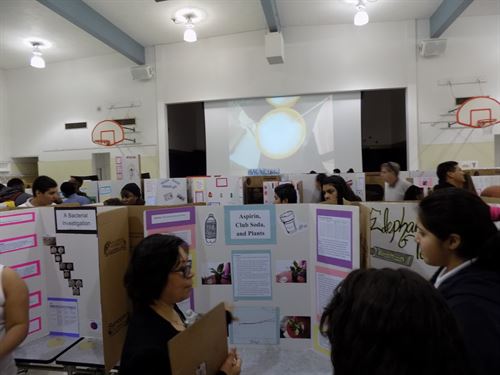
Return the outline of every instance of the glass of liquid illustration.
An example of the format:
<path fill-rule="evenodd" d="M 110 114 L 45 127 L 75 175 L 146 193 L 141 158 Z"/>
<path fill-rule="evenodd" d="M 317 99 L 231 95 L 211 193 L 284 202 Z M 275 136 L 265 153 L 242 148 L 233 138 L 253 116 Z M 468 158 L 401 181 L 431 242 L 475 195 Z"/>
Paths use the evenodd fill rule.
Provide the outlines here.
<path fill-rule="evenodd" d="M 286 230 L 289 234 L 293 233 L 297 231 L 297 229 L 295 221 L 295 216 L 293 211 L 289 210 L 290 211 L 286 211 L 280 215 L 280 219 L 284 225 Z"/>
<path fill-rule="evenodd" d="M 216 242 L 217 234 L 217 222 L 213 214 L 209 214 L 205 222 L 205 240 L 207 244 L 212 244 Z"/>

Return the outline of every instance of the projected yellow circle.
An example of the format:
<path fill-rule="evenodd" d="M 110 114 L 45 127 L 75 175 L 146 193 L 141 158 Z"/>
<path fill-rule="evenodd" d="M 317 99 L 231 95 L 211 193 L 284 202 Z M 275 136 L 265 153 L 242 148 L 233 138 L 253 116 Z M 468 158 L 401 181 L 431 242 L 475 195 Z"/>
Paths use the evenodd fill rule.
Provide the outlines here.
<path fill-rule="evenodd" d="M 277 108 L 290 107 L 294 106 L 300 98 L 300 96 L 294 96 L 290 97 L 280 97 L 266 98 L 266 101 L 271 105 Z"/>
<path fill-rule="evenodd" d="M 286 107 L 272 110 L 262 117 L 257 126 L 256 136 L 259 149 L 264 155 L 272 159 L 284 159 L 294 154 L 302 145 L 305 139 L 306 131 L 306 127 L 305 122 L 301 115 L 295 110 Z"/>

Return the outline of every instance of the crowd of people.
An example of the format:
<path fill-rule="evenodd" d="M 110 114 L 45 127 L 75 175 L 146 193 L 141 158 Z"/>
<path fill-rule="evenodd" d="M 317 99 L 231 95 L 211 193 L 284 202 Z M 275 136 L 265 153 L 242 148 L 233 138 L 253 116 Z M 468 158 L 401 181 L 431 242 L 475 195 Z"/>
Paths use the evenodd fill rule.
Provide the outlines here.
<path fill-rule="evenodd" d="M 6 186 L 0 185 L 0 203 L 9 202 L 11 207 L 39 207 L 48 206 L 65 203 L 76 203 L 82 205 L 86 205 L 94 203 L 87 195 L 86 193 L 80 190 L 84 182 L 82 178 L 77 176 L 71 176 L 70 180 L 63 182 L 59 187 L 55 180 L 50 177 L 42 175 L 37 177 L 33 182 L 32 187 L 32 191 L 33 195 L 26 193 L 26 188 L 24 182 L 19 178 L 13 178 L 8 181 Z M 120 198 L 111 198 L 103 202 L 104 205 L 144 205 L 140 187 L 135 183 L 128 183 L 121 188 Z"/>
<path fill-rule="evenodd" d="M 438 267 L 430 281 L 408 269 L 362 269 L 352 271 L 332 292 L 332 296 L 321 316 L 320 331 L 331 343 L 331 361 L 336 375 L 422 375 L 483 375 L 500 374 L 500 234 L 492 219 L 493 211 L 475 192 L 471 191 L 466 176 L 456 162 L 444 162 L 437 167 L 438 182 L 432 193 L 419 201 L 416 240 L 425 264 Z M 189 245 L 174 235 L 154 234 L 143 239 L 132 253 L 124 281 L 133 309 L 122 353 L 120 372 L 125 375 L 143 373 L 171 374 L 167 342 L 187 327 L 186 318 L 176 304 L 189 297 L 195 275 L 189 255 Z M 14 271 L 0 264 L 0 374 L 16 374 L 11 352 L 26 338 L 28 328 L 28 293 L 25 284 Z M 37 207 L 60 203 L 57 182 L 46 176 L 40 176 L 33 183 L 33 197 L 26 194 L 21 179 L 10 180 L 0 195 L 10 197 L 19 207 Z M 341 176 L 317 174 L 316 181 L 324 202 L 334 204 L 361 200 Z M 381 176 L 389 186 L 386 200 L 403 200 L 412 185 L 399 178 L 400 169 L 398 163 L 388 162 L 381 166 Z M 73 179 L 59 186 L 65 201 L 86 204 L 89 200 L 81 191 L 78 179 Z M 144 205 L 139 186 L 133 183 L 123 186 L 120 199 L 108 204 Z M 237 351 L 232 349 L 218 371 L 218 375 L 238 375 L 241 371 L 242 361 Z M 275 203 L 297 203 L 297 192 L 292 183 L 275 187 Z"/>

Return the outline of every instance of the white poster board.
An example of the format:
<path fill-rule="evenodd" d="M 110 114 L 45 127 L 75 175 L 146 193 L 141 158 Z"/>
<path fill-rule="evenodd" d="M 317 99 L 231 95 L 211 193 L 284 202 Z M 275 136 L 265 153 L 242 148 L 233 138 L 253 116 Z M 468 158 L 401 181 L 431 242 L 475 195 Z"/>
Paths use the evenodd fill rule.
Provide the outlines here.
<path fill-rule="evenodd" d="M 208 205 L 232 205 L 243 204 L 243 178 L 233 176 L 229 177 L 221 176 L 217 176 L 213 177 L 196 177 L 188 178 L 188 185 L 189 203 L 205 203 Z"/>
<path fill-rule="evenodd" d="M 144 199 L 146 205 L 178 205 L 187 203 L 187 182 L 185 178 L 169 178 L 167 179 L 148 179 L 144 180 Z"/>
<path fill-rule="evenodd" d="M 421 251 L 415 240 L 415 236 L 417 231 L 417 203 L 413 202 L 399 202 L 395 203 L 383 202 L 368 202 L 362 204 L 370 208 L 370 226 L 371 236 L 370 255 L 369 259 L 371 267 L 378 268 L 396 268 L 407 267 L 418 273 L 429 280 L 438 268 L 426 264 L 422 258 Z"/>
<path fill-rule="evenodd" d="M 171 233 L 190 240 L 190 253 L 196 272 L 194 293 L 188 304 L 198 312 L 206 312 L 223 300 L 234 306 L 234 313 L 240 320 L 230 327 L 230 342 L 240 345 L 278 345 L 290 348 L 314 348 L 328 355 L 328 346 L 319 337 L 318 324 L 320 311 L 333 294 L 334 280 L 337 284 L 353 269 L 360 267 L 359 222 L 359 208 L 351 206 L 291 204 L 277 205 L 247 205 L 179 207 L 145 211 L 145 234 L 158 233 Z"/>

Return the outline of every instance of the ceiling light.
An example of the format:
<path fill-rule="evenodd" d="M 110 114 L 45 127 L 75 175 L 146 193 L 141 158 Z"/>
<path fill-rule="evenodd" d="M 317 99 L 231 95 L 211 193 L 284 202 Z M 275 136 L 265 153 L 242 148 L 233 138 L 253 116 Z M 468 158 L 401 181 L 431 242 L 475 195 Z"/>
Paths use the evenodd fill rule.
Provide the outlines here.
<path fill-rule="evenodd" d="M 369 16 L 367 12 L 365 10 L 365 6 L 362 0 L 359 0 L 357 5 L 356 6 L 357 11 L 354 17 L 354 25 L 358 26 L 362 26 L 367 24 L 369 21 Z"/>
<path fill-rule="evenodd" d="M 195 24 L 201 21 L 205 18 L 205 12 L 200 9 L 194 8 L 184 8 L 177 11 L 172 19 L 175 24 L 181 24 L 185 26 L 184 37 L 184 41 L 189 42 L 197 42 L 197 35 L 194 29 Z"/>
<path fill-rule="evenodd" d="M 183 39 L 187 42 L 196 42 L 197 40 L 197 35 L 195 30 L 194 29 L 194 25 L 191 23 L 187 23 L 186 26 L 186 30 L 185 28 Z"/>
<path fill-rule="evenodd" d="M 33 49 L 32 54 L 33 52 L 33 56 L 31 57 L 30 64 L 32 67 L 39 68 L 45 68 L 46 66 L 44 59 L 42 58 L 42 54 L 40 51 L 40 44 L 37 42 L 33 42 L 32 45 Z"/>

